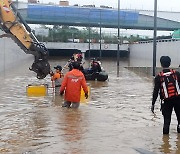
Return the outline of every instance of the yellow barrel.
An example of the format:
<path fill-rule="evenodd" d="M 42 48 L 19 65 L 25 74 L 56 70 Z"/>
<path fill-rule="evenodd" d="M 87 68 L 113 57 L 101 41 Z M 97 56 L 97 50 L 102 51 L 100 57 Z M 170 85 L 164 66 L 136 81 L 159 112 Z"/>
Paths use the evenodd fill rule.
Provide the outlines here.
<path fill-rule="evenodd" d="M 81 92 L 80 103 L 87 103 L 89 101 L 90 95 L 90 86 L 88 86 L 88 97 L 89 95 L 88 99 L 85 98 L 85 94 L 83 88 L 81 88 Z"/>
<path fill-rule="evenodd" d="M 46 96 L 47 94 L 48 86 L 46 85 L 42 84 L 40 85 L 28 85 L 26 88 L 27 97 L 28 96 Z"/>

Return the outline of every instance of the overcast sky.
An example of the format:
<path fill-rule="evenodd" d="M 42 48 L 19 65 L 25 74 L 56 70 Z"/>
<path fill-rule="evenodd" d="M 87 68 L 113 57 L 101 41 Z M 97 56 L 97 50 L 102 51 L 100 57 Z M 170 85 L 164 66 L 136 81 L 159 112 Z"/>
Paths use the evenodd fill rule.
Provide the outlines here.
<path fill-rule="evenodd" d="M 126 9 L 124 8 L 139 9 L 148 9 L 152 10 L 154 7 L 154 0 L 120 0 L 121 8 Z M 118 2 L 118 0 L 69 0 L 70 5 L 78 4 L 81 5 L 89 5 L 93 4 L 97 6 L 103 5 L 107 5 L 112 7 L 117 8 Z M 158 4 L 158 10 L 175 11 L 180 11 L 180 0 L 157 0 Z M 38 1 L 46 3 L 51 2 L 53 2 L 57 4 L 58 4 L 59 0 L 40 0 Z"/>

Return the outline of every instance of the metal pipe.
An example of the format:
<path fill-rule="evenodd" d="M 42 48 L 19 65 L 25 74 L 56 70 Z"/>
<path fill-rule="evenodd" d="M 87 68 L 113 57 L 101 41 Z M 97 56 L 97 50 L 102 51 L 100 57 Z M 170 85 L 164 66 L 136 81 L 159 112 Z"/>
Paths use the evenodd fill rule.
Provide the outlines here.
<path fill-rule="evenodd" d="M 91 39 L 90 38 L 91 38 L 90 34 L 91 36 L 90 29 L 90 15 L 91 11 L 89 10 L 88 20 L 89 22 L 89 30 L 88 28 L 89 33 L 89 39 L 88 44 L 89 50 L 88 54 L 89 64 L 90 67 L 90 56 L 91 58 L 90 53 L 90 47 L 91 47 L 90 43 Z"/>
<path fill-rule="evenodd" d="M 90 23 L 89 26 L 89 54 L 88 52 L 89 62 L 90 60 L 90 40 L 91 42 L 90 37 Z"/>
<path fill-rule="evenodd" d="M 118 0 L 118 40 L 117 53 L 117 77 L 119 77 L 119 68 L 120 54 L 120 0 Z"/>
<path fill-rule="evenodd" d="M 154 29 L 153 44 L 153 76 L 157 75 L 156 74 L 156 56 L 157 44 L 156 39 L 157 41 L 157 0 L 154 0 Z"/>
<path fill-rule="evenodd" d="M 100 60 L 102 56 L 102 46 L 101 42 L 102 38 L 101 25 L 101 8 L 100 11 Z"/>

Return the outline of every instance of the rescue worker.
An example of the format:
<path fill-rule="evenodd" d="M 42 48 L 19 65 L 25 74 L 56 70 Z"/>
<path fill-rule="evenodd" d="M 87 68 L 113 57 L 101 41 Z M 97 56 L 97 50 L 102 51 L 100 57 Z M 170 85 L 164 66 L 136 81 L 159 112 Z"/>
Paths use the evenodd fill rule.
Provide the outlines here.
<path fill-rule="evenodd" d="M 77 61 L 77 55 L 78 54 L 74 53 L 68 62 L 69 62 L 68 67 L 70 72 L 73 68 L 72 63 L 76 61 Z"/>
<path fill-rule="evenodd" d="M 99 57 L 95 60 L 99 63 L 100 67 L 102 64 Z"/>
<path fill-rule="evenodd" d="M 68 67 L 70 72 L 73 68 L 72 63 L 75 61 L 70 61 Z"/>
<path fill-rule="evenodd" d="M 55 94 L 59 94 L 59 89 L 61 85 L 63 75 L 62 71 L 61 73 L 62 67 L 59 65 L 58 65 L 55 67 L 53 68 L 56 69 L 55 73 L 51 72 L 50 74 L 51 76 L 51 80 L 53 84 L 53 86 L 52 84 L 53 88 L 55 88 Z"/>
<path fill-rule="evenodd" d="M 72 64 L 73 68 L 72 71 L 68 72 L 65 76 L 60 89 L 60 95 L 63 95 L 65 90 L 65 101 L 62 107 L 65 107 L 70 108 L 70 107 L 74 108 L 78 108 L 80 104 L 80 100 L 81 88 L 82 87 L 85 93 L 86 100 L 88 97 L 88 89 L 85 78 L 83 74 L 79 69 L 80 65 L 78 62 L 73 62 Z"/>
<path fill-rule="evenodd" d="M 83 73 L 84 67 L 83 69 L 83 64 L 82 60 L 83 58 L 81 53 L 76 54 L 75 52 L 69 61 L 69 65 L 68 66 L 70 72 L 73 68 L 72 63 L 75 62 L 75 61 L 80 63 L 80 66 L 79 71 L 80 69 Z"/>
<path fill-rule="evenodd" d="M 104 70 L 102 66 L 102 64 L 99 57 L 98 56 L 97 61 L 101 69 L 101 71 Z"/>
<path fill-rule="evenodd" d="M 152 102 L 151 110 L 154 114 L 154 108 L 156 100 L 158 96 L 158 93 L 160 93 L 161 105 L 161 109 L 164 120 L 163 129 L 163 134 L 169 134 L 169 130 L 171 121 L 171 118 L 173 107 L 176 114 L 177 119 L 178 123 L 177 128 L 177 132 L 180 133 L 180 92 L 179 88 L 180 82 L 180 73 L 174 70 L 169 68 L 170 64 L 171 64 L 171 60 L 169 56 L 163 56 L 160 58 L 160 62 L 163 69 L 155 78 L 154 81 L 154 86 Z"/>
<path fill-rule="evenodd" d="M 72 57 L 73 60 L 76 61 L 77 61 L 78 57 L 78 54 L 76 53 L 74 53 Z"/>
<path fill-rule="evenodd" d="M 103 71 L 101 69 L 100 63 L 99 65 L 98 61 L 94 60 L 96 59 L 94 57 L 91 61 L 91 69 L 93 73 L 99 72 Z"/>
<path fill-rule="evenodd" d="M 83 54 L 79 52 L 77 55 L 77 61 L 82 62 L 83 56 L 81 55 Z"/>

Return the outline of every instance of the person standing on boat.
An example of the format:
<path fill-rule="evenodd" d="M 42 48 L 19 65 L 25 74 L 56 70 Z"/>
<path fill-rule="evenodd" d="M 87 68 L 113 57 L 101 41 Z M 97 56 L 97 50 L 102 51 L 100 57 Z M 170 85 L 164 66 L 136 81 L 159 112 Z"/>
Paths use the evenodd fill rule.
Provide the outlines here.
<path fill-rule="evenodd" d="M 65 76 L 60 89 L 60 95 L 63 95 L 65 90 L 65 101 L 62 107 L 65 107 L 70 108 L 70 107 L 74 108 L 78 108 L 80 104 L 80 100 L 81 88 L 82 87 L 85 93 L 86 100 L 88 97 L 88 89 L 85 78 L 82 72 L 79 70 L 80 64 L 79 62 L 73 62 L 72 64 L 73 68 L 72 71 L 68 72 Z"/>
<path fill-rule="evenodd" d="M 79 52 L 77 55 L 77 61 L 82 62 L 83 58 L 82 53 Z"/>
<path fill-rule="evenodd" d="M 180 133 L 180 74 L 179 72 L 169 68 L 170 64 L 171 64 L 171 60 L 169 56 L 163 56 L 160 58 L 160 62 L 163 69 L 155 78 L 154 81 L 154 86 L 152 102 L 151 110 L 154 114 L 154 109 L 155 103 L 159 93 L 160 92 L 161 105 L 161 109 L 163 117 L 164 117 L 163 134 L 169 134 L 169 129 L 171 121 L 171 117 L 173 109 L 175 111 L 178 123 L 177 128 L 177 132 Z"/>
<path fill-rule="evenodd" d="M 61 73 L 62 67 L 59 65 L 58 65 L 55 67 L 53 68 L 56 69 L 55 73 L 51 72 L 50 75 L 51 75 L 52 87 L 55 88 L 55 94 L 58 94 L 59 93 L 59 89 L 61 85 L 63 75 L 62 71 Z"/>

